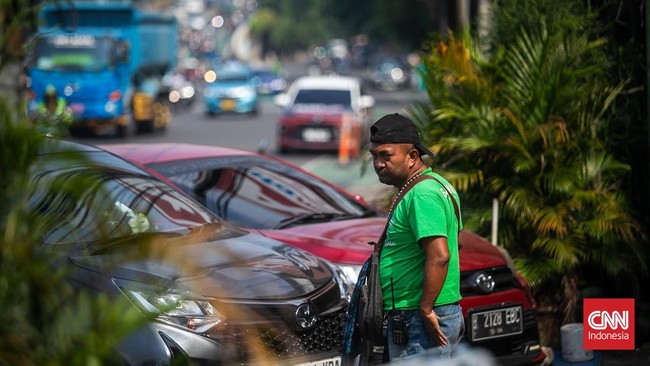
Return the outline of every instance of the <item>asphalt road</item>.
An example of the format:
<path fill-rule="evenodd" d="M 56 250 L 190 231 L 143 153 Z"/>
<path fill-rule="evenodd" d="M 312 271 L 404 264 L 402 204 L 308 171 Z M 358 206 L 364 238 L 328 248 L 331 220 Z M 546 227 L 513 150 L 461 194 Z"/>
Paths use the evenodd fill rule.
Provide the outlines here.
<path fill-rule="evenodd" d="M 276 147 L 276 125 L 282 110 L 274 104 L 272 96 L 263 96 L 257 116 L 248 115 L 226 114 L 211 117 L 205 113 L 200 97 L 189 108 L 175 111 L 171 123 L 164 133 L 144 134 L 136 134 L 131 132 L 125 139 L 110 135 L 74 137 L 74 139 L 91 144 L 174 142 L 190 143 L 241 148 L 248 150 L 257 150 L 264 146 L 266 153 L 280 157 L 335 183 L 340 185 L 354 193 L 364 196 L 369 202 L 381 204 L 387 191 L 392 188 L 379 184 L 368 164 L 364 174 L 362 159 L 351 159 L 343 165 L 336 154 L 278 154 Z M 376 102 L 373 112 L 373 121 L 386 114 L 405 110 L 412 103 L 426 100 L 424 93 L 411 90 L 391 92 L 382 92 L 369 89 L 368 93 L 375 98 Z"/>

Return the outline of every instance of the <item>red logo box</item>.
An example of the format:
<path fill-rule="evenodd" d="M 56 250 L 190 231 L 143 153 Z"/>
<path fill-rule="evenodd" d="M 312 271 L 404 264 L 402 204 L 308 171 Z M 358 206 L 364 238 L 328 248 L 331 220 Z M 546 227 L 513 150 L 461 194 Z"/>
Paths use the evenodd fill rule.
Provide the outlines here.
<path fill-rule="evenodd" d="M 583 339 L 584 350 L 633 350 L 635 346 L 634 333 L 635 317 L 634 313 L 635 305 L 635 300 L 625 298 L 611 299 L 585 298 L 583 305 L 584 312 L 583 319 L 584 328 Z"/>

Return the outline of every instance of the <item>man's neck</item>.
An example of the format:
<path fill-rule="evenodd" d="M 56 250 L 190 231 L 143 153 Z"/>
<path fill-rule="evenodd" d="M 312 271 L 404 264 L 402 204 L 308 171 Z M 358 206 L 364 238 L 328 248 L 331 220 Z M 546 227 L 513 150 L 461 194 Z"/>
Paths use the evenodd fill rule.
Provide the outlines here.
<path fill-rule="evenodd" d="M 427 167 L 423 164 L 419 164 L 415 167 L 414 167 L 405 180 L 398 186 L 396 186 L 397 189 L 401 189 L 412 180 L 423 172 Z"/>

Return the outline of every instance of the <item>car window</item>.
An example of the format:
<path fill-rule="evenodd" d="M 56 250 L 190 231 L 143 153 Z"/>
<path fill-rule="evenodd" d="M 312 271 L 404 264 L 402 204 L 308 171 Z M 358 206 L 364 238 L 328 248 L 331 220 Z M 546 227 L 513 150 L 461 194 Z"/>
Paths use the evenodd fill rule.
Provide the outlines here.
<path fill-rule="evenodd" d="M 109 238 L 119 238 L 145 232 L 150 233 L 174 233 L 185 234 L 197 227 L 219 222 L 218 218 L 195 202 L 165 183 L 149 176 L 136 174 L 131 170 L 124 170 L 114 167 L 107 167 L 92 162 L 72 163 L 43 158 L 33 169 L 31 182 L 33 183 L 29 204 L 35 214 L 45 217 L 45 225 L 41 228 L 45 244 L 87 243 Z"/>
<path fill-rule="evenodd" d="M 229 75 L 219 75 L 216 81 L 217 82 L 228 82 L 230 83 L 235 82 L 244 83 L 248 82 L 249 78 L 248 75 L 238 75 L 233 74 Z"/>
<path fill-rule="evenodd" d="M 347 107 L 351 107 L 351 94 L 349 90 L 335 90 L 313 89 L 302 89 L 298 91 L 294 100 L 294 104 L 313 104 L 336 105 L 342 105 Z"/>
<path fill-rule="evenodd" d="M 363 215 L 366 209 L 354 200 L 316 179 L 290 167 L 267 159 L 207 159 L 199 161 L 159 164 L 149 166 L 165 176 L 206 206 L 215 214 L 229 222 L 245 228 L 262 229 L 275 228 L 285 219 L 312 213 L 328 213 L 357 216 Z"/>

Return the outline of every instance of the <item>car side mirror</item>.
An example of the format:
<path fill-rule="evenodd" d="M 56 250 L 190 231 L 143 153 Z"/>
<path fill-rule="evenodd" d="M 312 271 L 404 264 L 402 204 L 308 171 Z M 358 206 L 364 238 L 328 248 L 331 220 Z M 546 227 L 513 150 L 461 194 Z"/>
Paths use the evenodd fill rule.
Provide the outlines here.
<path fill-rule="evenodd" d="M 274 99 L 274 103 L 279 106 L 283 108 L 286 108 L 289 104 L 290 100 L 289 95 L 285 93 L 281 93 L 281 94 L 276 95 Z"/>
<path fill-rule="evenodd" d="M 375 98 L 369 95 L 362 95 L 359 100 L 360 108 L 370 108 L 374 106 L 375 102 Z"/>
<path fill-rule="evenodd" d="M 118 63 L 123 64 L 128 63 L 129 59 L 129 55 L 130 45 L 128 41 L 120 41 L 117 43 L 116 52 L 116 58 Z"/>

